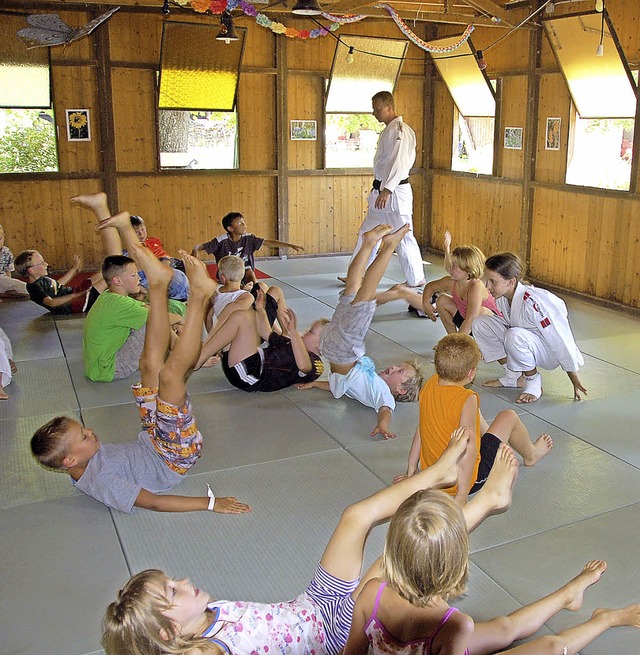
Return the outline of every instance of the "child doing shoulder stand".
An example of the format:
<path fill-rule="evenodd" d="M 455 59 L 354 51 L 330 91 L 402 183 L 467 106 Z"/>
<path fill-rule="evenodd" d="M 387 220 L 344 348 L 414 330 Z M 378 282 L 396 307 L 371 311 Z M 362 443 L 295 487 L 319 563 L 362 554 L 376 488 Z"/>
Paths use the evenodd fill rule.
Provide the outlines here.
<path fill-rule="evenodd" d="M 417 492 L 402 504 L 391 521 L 386 539 L 380 577 L 369 580 L 356 600 L 351 630 L 343 655 L 485 655 L 498 652 L 507 652 L 513 655 L 573 655 L 609 628 L 616 626 L 640 627 L 640 605 L 633 605 L 617 610 L 598 608 L 587 622 L 551 636 L 544 636 L 506 651 L 513 641 L 531 636 L 547 621 L 562 609 L 578 610 L 582 604 L 584 591 L 598 580 L 607 567 L 603 560 L 594 560 L 587 563 L 579 574 L 555 592 L 506 616 L 474 624 L 473 619 L 447 604 L 447 599 L 458 596 L 464 591 L 468 574 L 469 545 L 463 512 L 447 495 L 439 491 L 429 490 Z M 513 457 L 504 448 L 500 456 Z"/>
<path fill-rule="evenodd" d="M 145 571 L 131 578 L 118 593 L 117 600 L 108 607 L 104 621 L 103 645 L 108 655 L 157 655 L 169 653 L 230 653 L 234 655 L 250 655 L 257 652 L 284 655 L 336 655 L 344 647 L 349 631 L 355 599 L 362 588 L 379 571 L 379 561 L 361 578 L 364 545 L 370 528 L 379 521 L 389 518 L 405 499 L 421 489 L 450 485 L 457 476 L 457 463 L 468 443 L 467 431 L 459 430 L 452 437 L 450 446 L 435 465 L 405 481 L 384 489 L 346 509 L 329 541 L 313 579 L 305 591 L 292 601 L 274 604 L 222 601 L 212 601 L 207 593 L 198 589 L 186 580 L 175 580 L 158 570 Z M 489 514 L 505 511 L 509 504 L 517 468 L 506 463 L 497 468 L 490 483 L 464 509 L 465 520 L 470 530 Z"/>
<path fill-rule="evenodd" d="M 567 374 L 573 386 L 575 400 L 581 400 L 581 393 L 587 393 L 578 376 L 578 369 L 584 365 L 584 359 L 576 343 L 569 324 L 566 305 L 562 300 L 550 292 L 536 288 L 523 282 L 525 271 L 522 261 L 515 253 L 506 252 L 490 257 L 485 264 L 485 277 L 489 291 L 496 297 L 501 316 L 480 316 L 473 321 L 473 332 L 486 362 L 498 361 L 504 367 L 504 374 L 496 380 L 486 381 L 483 385 L 493 387 L 519 387 L 524 375 L 524 387 L 516 403 L 533 403 L 542 395 L 542 380 L 537 367 L 552 370 L 560 366 Z"/>

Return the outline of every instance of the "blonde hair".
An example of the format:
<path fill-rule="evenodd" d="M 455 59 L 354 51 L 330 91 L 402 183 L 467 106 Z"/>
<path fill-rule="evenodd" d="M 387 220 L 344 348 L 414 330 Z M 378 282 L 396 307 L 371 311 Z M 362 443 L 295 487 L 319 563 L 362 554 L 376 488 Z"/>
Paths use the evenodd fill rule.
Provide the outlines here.
<path fill-rule="evenodd" d="M 218 272 L 223 275 L 230 281 L 238 282 L 242 280 L 245 274 L 245 263 L 242 258 L 236 255 L 227 255 L 218 262 Z"/>
<path fill-rule="evenodd" d="M 47 467 L 57 470 L 64 469 L 63 462 L 66 455 L 66 438 L 71 426 L 78 423 L 75 419 L 64 416 L 58 416 L 42 426 L 35 432 L 30 442 L 32 453 L 39 463 Z"/>
<path fill-rule="evenodd" d="M 194 647 L 221 655 L 224 651 L 207 639 L 198 637 L 186 638 L 176 634 L 176 625 L 164 614 L 171 606 L 171 602 L 167 599 L 165 589 L 168 576 L 160 570 L 148 569 L 132 577 L 118 592 L 116 601 L 108 605 L 103 622 L 103 632 L 101 643 L 108 655 L 158 655 L 181 654 Z"/>
<path fill-rule="evenodd" d="M 405 380 L 400 386 L 394 394 L 394 399 L 398 402 L 416 402 L 417 400 L 424 381 L 424 375 L 421 367 L 417 361 L 406 361 L 405 364 L 409 364 L 414 370 L 414 374 Z"/>
<path fill-rule="evenodd" d="M 475 246 L 462 245 L 455 248 L 451 254 L 451 260 L 452 264 L 456 264 L 461 270 L 467 273 L 468 279 L 479 279 L 483 277 L 485 262 L 486 258 L 482 251 Z"/>
<path fill-rule="evenodd" d="M 458 596 L 464 592 L 468 576 L 469 546 L 468 533 L 463 513 L 459 505 L 446 493 L 436 490 L 423 490 L 417 492 L 403 502 L 391 520 L 387 534 L 382 561 L 382 574 L 389 587 L 414 606 L 425 607 L 435 596 L 451 597 Z"/>
<path fill-rule="evenodd" d="M 457 383 L 463 381 L 472 369 L 476 368 L 482 357 L 481 352 L 475 340 L 468 335 L 459 333 L 446 335 L 438 342 L 435 348 L 435 356 L 434 360 L 436 372 L 441 379 Z"/>

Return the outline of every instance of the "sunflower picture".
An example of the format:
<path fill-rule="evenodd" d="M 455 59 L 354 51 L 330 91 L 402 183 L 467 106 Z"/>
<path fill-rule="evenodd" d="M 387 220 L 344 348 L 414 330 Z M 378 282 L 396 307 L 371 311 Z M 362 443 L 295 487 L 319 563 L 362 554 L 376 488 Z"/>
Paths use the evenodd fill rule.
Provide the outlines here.
<path fill-rule="evenodd" d="M 67 129 L 68 141 L 91 141 L 89 109 L 66 109 Z"/>

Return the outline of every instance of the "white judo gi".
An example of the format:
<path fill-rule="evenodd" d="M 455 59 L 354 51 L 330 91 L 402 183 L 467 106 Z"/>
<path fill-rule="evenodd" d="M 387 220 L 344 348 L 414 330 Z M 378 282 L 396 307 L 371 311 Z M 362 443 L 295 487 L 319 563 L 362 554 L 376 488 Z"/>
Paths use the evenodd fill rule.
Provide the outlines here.
<path fill-rule="evenodd" d="M 378 225 L 387 223 L 393 226 L 394 230 L 405 224 L 411 225 L 411 230 L 402 240 L 396 249 L 400 264 L 409 285 L 414 286 L 424 280 L 424 271 L 420 249 L 413 233 L 412 213 L 413 209 L 413 195 L 410 183 L 400 184 L 401 180 L 407 179 L 416 157 L 416 133 L 402 121 L 402 116 L 397 116 L 385 128 L 380 135 L 373 166 L 374 178 L 380 181 L 380 189 L 388 189 L 392 195 L 383 209 L 376 209 L 375 204 L 380 192 L 373 188 L 368 197 L 368 210 L 367 215 L 358 232 L 358 238 L 352 259 L 361 247 L 363 233 L 372 229 Z M 371 264 L 377 253 L 377 246 L 371 254 L 367 265 Z"/>
<path fill-rule="evenodd" d="M 486 362 L 490 362 L 507 357 L 507 369 L 513 372 L 530 371 L 537 367 L 552 370 L 560 366 L 565 372 L 576 372 L 584 363 L 583 357 L 577 346 L 569 324 L 566 304 L 551 292 L 520 283 L 516 287 L 511 304 L 505 297 L 496 298 L 496 303 L 503 316 L 480 316 L 473 321 L 472 332 Z"/>
<path fill-rule="evenodd" d="M 9 360 L 13 358 L 12 346 L 5 332 L 0 327 L 0 383 L 3 388 L 10 384 L 12 377 L 12 373 Z"/>

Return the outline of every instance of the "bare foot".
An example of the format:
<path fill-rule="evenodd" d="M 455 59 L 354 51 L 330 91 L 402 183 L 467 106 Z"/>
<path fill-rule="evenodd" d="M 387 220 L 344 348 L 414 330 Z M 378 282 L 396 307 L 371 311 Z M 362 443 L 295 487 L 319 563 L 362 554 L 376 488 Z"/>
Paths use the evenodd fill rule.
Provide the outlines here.
<path fill-rule="evenodd" d="M 623 608 L 617 609 L 598 608 L 592 613 L 592 618 L 599 617 L 603 618 L 610 627 L 619 627 L 624 626 L 640 628 L 640 604 L 633 604 Z"/>
<path fill-rule="evenodd" d="M 135 260 L 137 264 L 145 273 L 150 287 L 163 287 L 167 288 L 173 277 L 173 270 L 165 265 L 146 247 L 139 243 L 133 243 L 130 248 L 130 254 Z"/>
<path fill-rule="evenodd" d="M 95 213 L 99 220 L 102 220 L 109 217 L 111 214 L 108 207 L 106 194 L 103 192 L 97 192 L 99 193 L 84 195 L 79 195 L 71 198 L 71 202 L 91 210 Z"/>
<path fill-rule="evenodd" d="M 9 398 L 9 397 L 4 390 L 3 387 L 0 386 L 0 400 L 8 400 Z"/>
<path fill-rule="evenodd" d="M 453 485 L 457 482 L 458 474 L 458 463 L 466 451 L 470 439 L 469 431 L 464 427 L 458 427 L 451 435 L 449 443 L 444 451 L 439 458 L 430 468 L 437 467 L 437 471 L 442 478 L 440 486 L 445 488 Z"/>
<path fill-rule="evenodd" d="M 530 458 L 524 458 L 524 464 L 529 467 L 534 465 L 549 453 L 554 445 L 551 436 L 547 434 L 542 434 L 533 444 L 534 455 Z"/>
<path fill-rule="evenodd" d="M 492 380 L 488 380 L 483 383 L 483 386 L 488 387 L 503 388 L 507 388 L 501 383 L 499 379 L 494 379 Z M 517 384 L 517 388 L 523 388 L 525 383 L 524 375 L 521 375 L 518 379 Z"/>
<path fill-rule="evenodd" d="M 572 611 L 576 611 L 581 608 L 583 601 L 583 595 L 585 590 L 590 586 L 597 582 L 606 569 L 608 564 L 602 560 L 593 560 L 588 562 L 580 573 L 562 588 L 567 596 L 565 608 Z"/>
<path fill-rule="evenodd" d="M 11 369 L 12 374 L 14 374 L 17 372 L 18 368 L 14 361 L 11 359 L 9 359 L 10 371 Z"/>
<path fill-rule="evenodd" d="M 387 234 L 382 239 L 382 243 L 381 247 L 387 247 L 395 249 L 400 242 L 404 237 L 411 229 L 409 224 L 405 224 L 394 232 Z"/>
<path fill-rule="evenodd" d="M 516 399 L 516 403 L 521 404 L 526 404 L 535 402 L 541 397 L 528 393 L 521 393 L 519 397 Z M 542 389 L 540 394 L 542 396 Z"/>
<path fill-rule="evenodd" d="M 216 354 L 217 355 L 213 355 L 207 359 L 202 363 L 201 368 L 210 368 L 216 366 L 219 362 L 221 358 L 220 356 Z"/>
<path fill-rule="evenodd" d="M 503 513 L 509 509 L 512 499 L 513 490 L 519 469 L 519 464 L 511 447 L 504 443 L 499 448 L 489 475 L 485 483 L 480 492 L 486 497 L 486 501 L 489 507 L 489 512 L 491 515 Z"/>
<path fill-rule="evenodd" d="M 212 297 L 216 291 L 218 287 L 217 283 L 209 276 L 206 266 L 201 260 L 190 255 L 185 250 L 179 250 L 179 254 L 183 261 L 185 268 L 185 272 L 188 278 L 190 286 L 190 296 L 208 299 Z"/>
<path fill-rule="evenodd" d="M 386 235 L 390 234 L 393 229 L 391 225 L 387 224 L 381 224 L 368 231 L 362 234 L 363 243 L 370 243 L 375 245 L 380 240 Z"/>
<path fill-rule="evenodd" d="M 124 211 L 116 214 L 100 221 L 97 226 L 97 229 L 100 230 L 104 229 L 108 227 L 115 227 L 120 230 L 128 227 L 132 228 L 130 220 L 131 215 L 128 211 Z"/>

